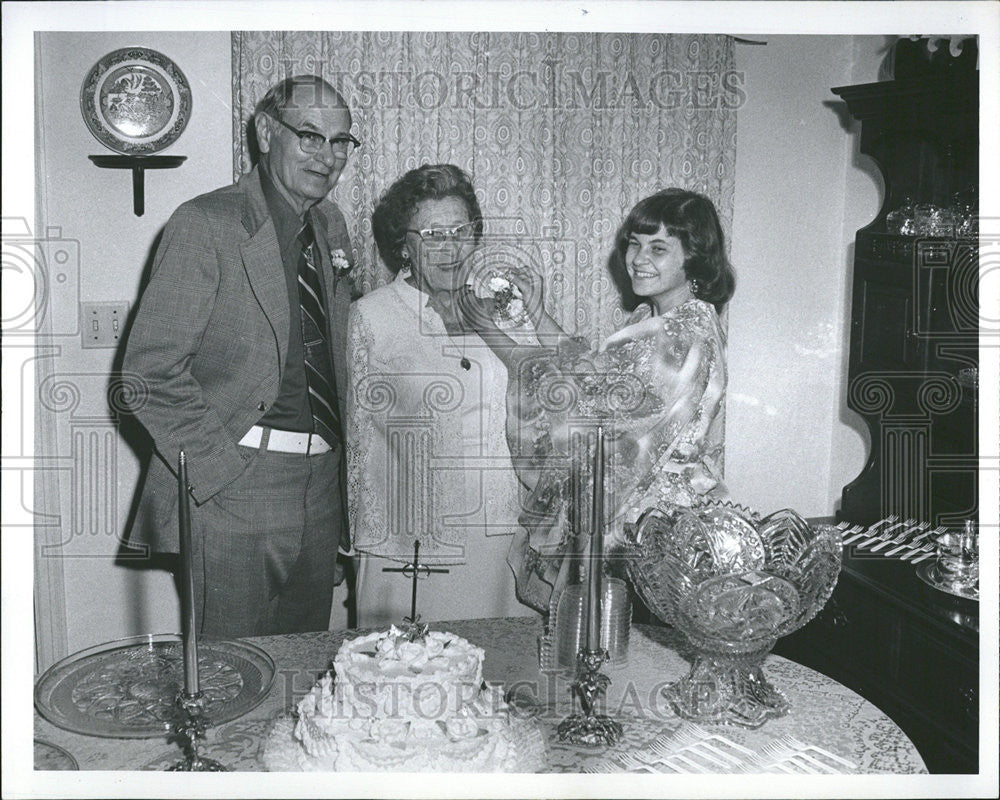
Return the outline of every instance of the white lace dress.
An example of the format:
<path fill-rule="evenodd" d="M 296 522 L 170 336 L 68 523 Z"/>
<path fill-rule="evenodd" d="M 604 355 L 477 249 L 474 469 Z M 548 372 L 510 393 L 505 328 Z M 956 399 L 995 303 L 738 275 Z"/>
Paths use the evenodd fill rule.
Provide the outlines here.
<path fill-rule="evenodd" d="M 359 624 L 366 627 L 387 625 L 410 613 L 411 582 L 405 575 L 381 571 L 412 561 L 414 540 L 420 539 L 420 563 L 448 568 L 448 574 L 433 573 L 419 581 L 418 610 L 423 621 L 533 614 L 515 598 L 513 574 L 506 559 L 512 537 L 518 528 L 520 485 L 513 471 L 505 433 L 507 372 L 502 364 L 477 336 L 450 337 L 439 314 L 427 306 L 427 297 L 405 281 L 402 273 L 395 281 L 366 295 L 352 306 L 349 327 L 349 400 L 345 429 L 348 470 L 348 492 L 353 544 L 362 555 L 358 592 Z"/>

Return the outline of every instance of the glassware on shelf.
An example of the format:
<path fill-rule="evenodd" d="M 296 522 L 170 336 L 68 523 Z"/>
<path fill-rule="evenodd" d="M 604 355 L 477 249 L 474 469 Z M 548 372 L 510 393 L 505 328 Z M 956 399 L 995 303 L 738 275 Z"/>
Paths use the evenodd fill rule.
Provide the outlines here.
<path fill-rule="evenodd" d="M 954 235 L 955 223 L 955 216 L 952 210 L 932 203 L 921 203 L 914 206 L 914 222 L 915 236 L 950 237 Z"/>
<path fill-rule="evenodd" d="M 889 212 L 886 218 L 886 227 L 888 232 L 894 234 L 908 236 L 915 235 L 914 224 L 914 205 L 911 197 L 905 197 L 902 205 L 894 210 Z"/>
<path fill-rule="evenodd" d="M 976 187 L 971 185 L 962 190 L 955 192 L 952 198 L 952 206 L 955 216 L 955 235 L 964 238 L 974 237 L 978 236 L 978 204 Z"/>
<path fill-rule="evenodd" d="M 964 214 L 957 219 L 955 225 L 955 236 L 962 238 L 976 238 L 978 235 L 978 213 L 974 213 Z"/>
<path fill-rule="evenodd" d="M 762 662 L 779 637 L 790 634 L 810 621 L 826 603 L 840 575 L 842 552 L 840 533 L 831 526 L 812 527 L 793 511 L 783 509 L 763 519 L 749 509 L 728 503 L 704 503 L 689 509 L 675 506 L 649 509 L 625 533 L 628 572 L 640 596 L 657 616 L 680 631 L 690 645 L 692 666 L 688 675 L 662 691 L 680 717 L 700 723 L 728 723 L 754 728 L 789 711 L 788 700 L 763 674 Z"/>
<path fill-rule="evenodd" d="M 970 586 L 978 582 L 979 574 L 979 552 L 978 531 L 971 520 L 967 520 L 961 532 L 948 532 L 941 535 L 936 539 L 938 572 L 943 582 L 963 586 Z"/>
<path fill-rule="evenodd" d="M 910 237 L 922 236 L 947 238 L 952 237 L 970 238 L 978 236 L 978 207 L 976 187 L 971 185 L 953 194 L 948 205 L 944 206 L 928 202 L 914 203 L 911 197 L 905 197 L 902 204 L 888 213 L 885 220 L 886 233 Z"/>

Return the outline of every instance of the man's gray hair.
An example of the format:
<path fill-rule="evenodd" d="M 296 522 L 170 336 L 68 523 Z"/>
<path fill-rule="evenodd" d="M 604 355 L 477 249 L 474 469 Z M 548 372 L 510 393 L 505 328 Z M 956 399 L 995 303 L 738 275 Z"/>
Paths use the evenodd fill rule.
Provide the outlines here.
<path fill-rule="evenodd" d="M 312 89 L 312 98 L 306 102 L 305 107 L 330 107 L 331 103 L 324 95 L 330 95 L 337 100 L 332 105 L 347 108 L 342 96 L 335 88 L 318 75 L 297 75 L 285 79 L 272 87 L 264 96 L 258 104 L 255 113 L 255 117 L 264 114 L 277 118 L 281 112 L 297 105 L 293 98 L 296 87 L 306 87 Z"/>

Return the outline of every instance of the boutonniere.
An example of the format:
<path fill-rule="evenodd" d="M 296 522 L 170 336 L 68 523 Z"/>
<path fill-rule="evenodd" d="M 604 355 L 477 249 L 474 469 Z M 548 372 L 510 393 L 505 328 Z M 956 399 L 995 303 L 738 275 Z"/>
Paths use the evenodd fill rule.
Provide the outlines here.
<path fill-rule="evenodd" d="M 340 277 L 345 275 L 350 272 L 352 265 L 350 261 L 347 257 L 344 250 L 339 248 L 331 250 L 330 254 L 332 266 L 336 277 Z"/>

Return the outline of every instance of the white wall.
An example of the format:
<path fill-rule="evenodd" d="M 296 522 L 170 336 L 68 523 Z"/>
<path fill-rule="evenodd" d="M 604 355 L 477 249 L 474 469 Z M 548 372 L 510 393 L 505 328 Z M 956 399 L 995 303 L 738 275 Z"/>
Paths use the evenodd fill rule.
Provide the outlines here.
<path fill-rule="evenodd" d="M 82 349 L 79 335 L 59 335 L 76 329 L 78 301 L 127 301 L 134 307 L 143 270 L 155 238 L 174 208 L 186 199 L 232 180 L 230 58 L 228 32 L 202 33 L 43 33 L 36 38 L 38 163 L 37 167 L 38 231 L 59 227 L 59 237 L 78 242 L 79 262 L 66 270 L 71 287 L 78 268 L 79 289 L 51 292 L 54 348 L 39 370 L 53 372 L 61 385 L 42 391 L 40 407 L 54 407 L 55 439 L 45 451 L 65 467 L 46 476 L 58 482 L 56 521 L 39 536 L 61 544 L 45 560 L 36 557 L 36 572 L 61 569 L 66 610 L 65 642 L 69 653 L 96 643 L 137 633 L 179 631 L 179 615 L 174 587 L 167 573 L 131 570 L 114 563 L 139 473 L 138 457 L 111 425 L 106 392 L 115 349 Z M 114 49 L 135 45 L 156 49 L 171 58 L 187 76 L 193 95 L 192 118 L 181 138 L 163 153 L 188 157 L 179 169 L 147 171 L 145 215 L 133 216 L 130 171 L 97 168 L 86 156 L 110 152 L 88 132 L 80 111 L 80 87 L 95 61 Z M 77 391 L 79 401 L 64 400 Z"/>
<path fill-rule="evenodd" d="M 746 102 L 739 110 L 732 258 L 739 281 L 729 316 L 729 393 L 727 401 L 726 478 L 734 499 L 764 512 L 790 507 L 807 516 L 832 514 L 843 486 L 859 473 L 867 456 L 867 440 L 858 417 L 844 407 L 854 232 L 872 219 L 879 209 L 881 185 L 868 159 L 857 155 L 856 127 L 837 115 L 830 87 L 878 80 L 884 37 L 766 36 L 767 47 L 737 46 L 736 67 L 745 73 Z"/>

